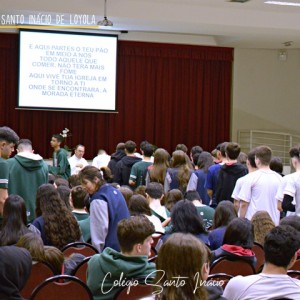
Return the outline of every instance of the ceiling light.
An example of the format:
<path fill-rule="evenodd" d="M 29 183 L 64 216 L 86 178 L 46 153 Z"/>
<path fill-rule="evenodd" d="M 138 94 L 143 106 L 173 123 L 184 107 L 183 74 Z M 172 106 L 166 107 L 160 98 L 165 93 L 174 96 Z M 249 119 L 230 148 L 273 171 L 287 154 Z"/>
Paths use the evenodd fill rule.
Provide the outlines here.
<path fill-rule="evenodd" d="M 97 25 L 100 26 L 113 26 L 113 22 L 108 19 L 107 16 L 107 0 L 104 0 L 104 18 L 103 20 L 98 22 Z"/>
<path fill-rule="evenodd" d="M 275 1 L 266 1 L 263 3 L 268 4 L 278 5 L 287 6 L 296 6 L 300 7 L 300 3 L 292 2 Z"/>

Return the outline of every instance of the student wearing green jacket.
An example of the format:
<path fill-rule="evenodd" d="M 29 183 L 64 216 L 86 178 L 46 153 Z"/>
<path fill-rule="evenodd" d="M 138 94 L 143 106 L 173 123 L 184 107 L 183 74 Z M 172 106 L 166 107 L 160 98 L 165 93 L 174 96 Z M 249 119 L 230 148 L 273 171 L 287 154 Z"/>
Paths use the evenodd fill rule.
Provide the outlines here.
<path fill-rule="evenodd" d="M 87 284 L 93 295 L 93 300 L 98 300 L 113 299 L 114 296 L 124 283 L 129 283 L 132 278 L 143 277 L 153 278 L 155 275 L 155 263 L 148 263 L 148 256 L 151 250 L 151 245 L 153 242 L 152 235 L 155 231 L 154 226 L 145 216 L 140 215 L 138 216 L 133 216 L 128 219 L 124 219 L 119 222 L 117 230 L 117 236 L 120 244 L 121 252 L 118 252 L 113 249 L 108 247 L 104 249 L 102 253 L 94 255 L 90 260 L 88 264 L 87 277 Z"/>

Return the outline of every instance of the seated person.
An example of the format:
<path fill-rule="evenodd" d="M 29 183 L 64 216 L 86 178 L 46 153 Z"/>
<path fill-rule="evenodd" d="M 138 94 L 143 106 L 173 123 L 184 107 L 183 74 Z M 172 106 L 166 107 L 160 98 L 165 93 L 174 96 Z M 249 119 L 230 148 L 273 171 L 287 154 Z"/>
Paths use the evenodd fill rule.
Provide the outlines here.
<path fill-rule="evenodd" d="M 297 258 L 297 251 L 300 247 L 300 234 L 293 227 L 286 225 L 281 225 L 272 229 L 265 239 L 264 243 L 265 259 L 266 261 L 263 269 L 261 273 L 255 275 L 245 276 L 237 276 L 229 281 L 224 292 L 224 296 L 231 300 L 238 300 L 249 299 L 253 300 L 282 299 L 300 299 L 300 280 L 292 278 L 287 275 L 287 271 L 294 263 Z"/>
<path fill-rule="evenodd" d="M 215 210 L 211 207 L 207 205 L 202 204 L 202 201 L 198 192 L 194 190 L 190 190 L 186 192 L 184 196 L 185 199 L 191 201 L 195 206 L 199 214 L 202 218 L 204 223 L 204 227 L 205 227 L 207 231 L 209 227 L 210 228 L 213 222 L 213 219 Z"/>
<path fill-rule="evenodd" d="M 90 215 L 86 212 L 84 203 L 85 199 L 85 198 L 89 198 L 89 196 L 85 189 L 80 185 L 79 186 L 73 187 L 71 191 L 70 198 L 70 203 L 73 208 L 72 211 L 73 214 L 77 220 L 78 221 L 80 221 L 88 218 L 89 216 Z"/>
<path fill-rule="evenodd" d="M 155 182 L 151 182 L 147 185 L 146 190 L 147 200 L 149 201 L 150 209 L 151 209 L 151 213 L 159 218 L 162 223 L 167 220 L 168 220 L 170 216 L 170 212 L 168 210 L 165 206 L 161 205 L 161 201 L 164 196 L 163 187 L 160 183 Z"/>
<path fill-rule="evenodd" d="M 253 226 L 249 220 L 245 218 L 234 218 L 229 224 L 226 229 L 223 241 L 223 245 L 219 248 L 213 251 L 212 252 L 212 262 L 220 257 L 224 257 L 242 259 L 250 262 L 255 269 L 256 264 L 256 260 L 255 253 L 250 249 L 253 247 L 254 239 Z"/>
<path fill-rule="evenodd" d="M 30 253 L 25 249 L 14 246 L 2 246 L 0 249 L 0 299 L 21 300 L 24 298 L 20 295 L 20 291 L 24 287 L 30 275 L 32 266 L 32 259 Z"/>
<path fill-rule="evenodd" d="M 115 285 L 115 280 L 124 280 L 127 282 L 136 277 L 155 277 L 155 263 L 148 263 L 148 256 L 151 250 L 151 245 L 153 242 L 152 235 L 155 231 L 154 226 L 146 217 L 140 215 L 121 220 L 118 224 L 117 229 L 117 235 L 121 250 L 121 253 L 109 247 L 106 247 L 101 254 L 94 255 L 88 262 L 87 279 L 87 284 L 93 295 L 93 300 L 112 299 L 121 286 Z"/>
<path fill-rule="evenodd" d="M 90 243 L 91 243 L 91 238 L 90 221 L 90 215 L 89 217 L 90 211 L 90 198 L 88 197 L 87 196 L 84 200 L 84 208 L 85 210 L 88 214 L 88 218 L 78 221 L 79 226 L 82 233 L 83 239 L 85 242 Z"/>

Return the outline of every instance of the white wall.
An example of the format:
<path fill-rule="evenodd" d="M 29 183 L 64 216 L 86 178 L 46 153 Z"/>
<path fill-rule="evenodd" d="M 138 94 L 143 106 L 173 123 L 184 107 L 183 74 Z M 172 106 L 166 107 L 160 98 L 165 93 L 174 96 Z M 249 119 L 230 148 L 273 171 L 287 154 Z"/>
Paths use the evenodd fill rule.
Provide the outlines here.
<path fill-rule="evenodd" d="M 233 86 L 231 136 L 232 140 L 237 141 L 237 130 L 252 129 L 276 131 L 291 133 L 300 135 L 300 49 L 287 50 L 287 61 L 279 61 L 278 56 L 278 50 L 250 49 L 235 49 L 234 54 Z"/>

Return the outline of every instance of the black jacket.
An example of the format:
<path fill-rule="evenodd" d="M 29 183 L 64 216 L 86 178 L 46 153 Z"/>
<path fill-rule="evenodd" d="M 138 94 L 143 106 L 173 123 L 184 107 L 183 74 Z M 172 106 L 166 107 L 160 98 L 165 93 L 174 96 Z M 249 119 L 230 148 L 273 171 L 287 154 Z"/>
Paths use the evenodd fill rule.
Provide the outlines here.
<path fill-rule="evenodd" d="M 113 176 L 115 177 L 116 171 L 116 166 L 119 161 L 126 155 L 124 150 L 117 150 L 116 152 L 111 155 L 111 158 L 108 164 L 108 167 L 111 171 Z"/>

